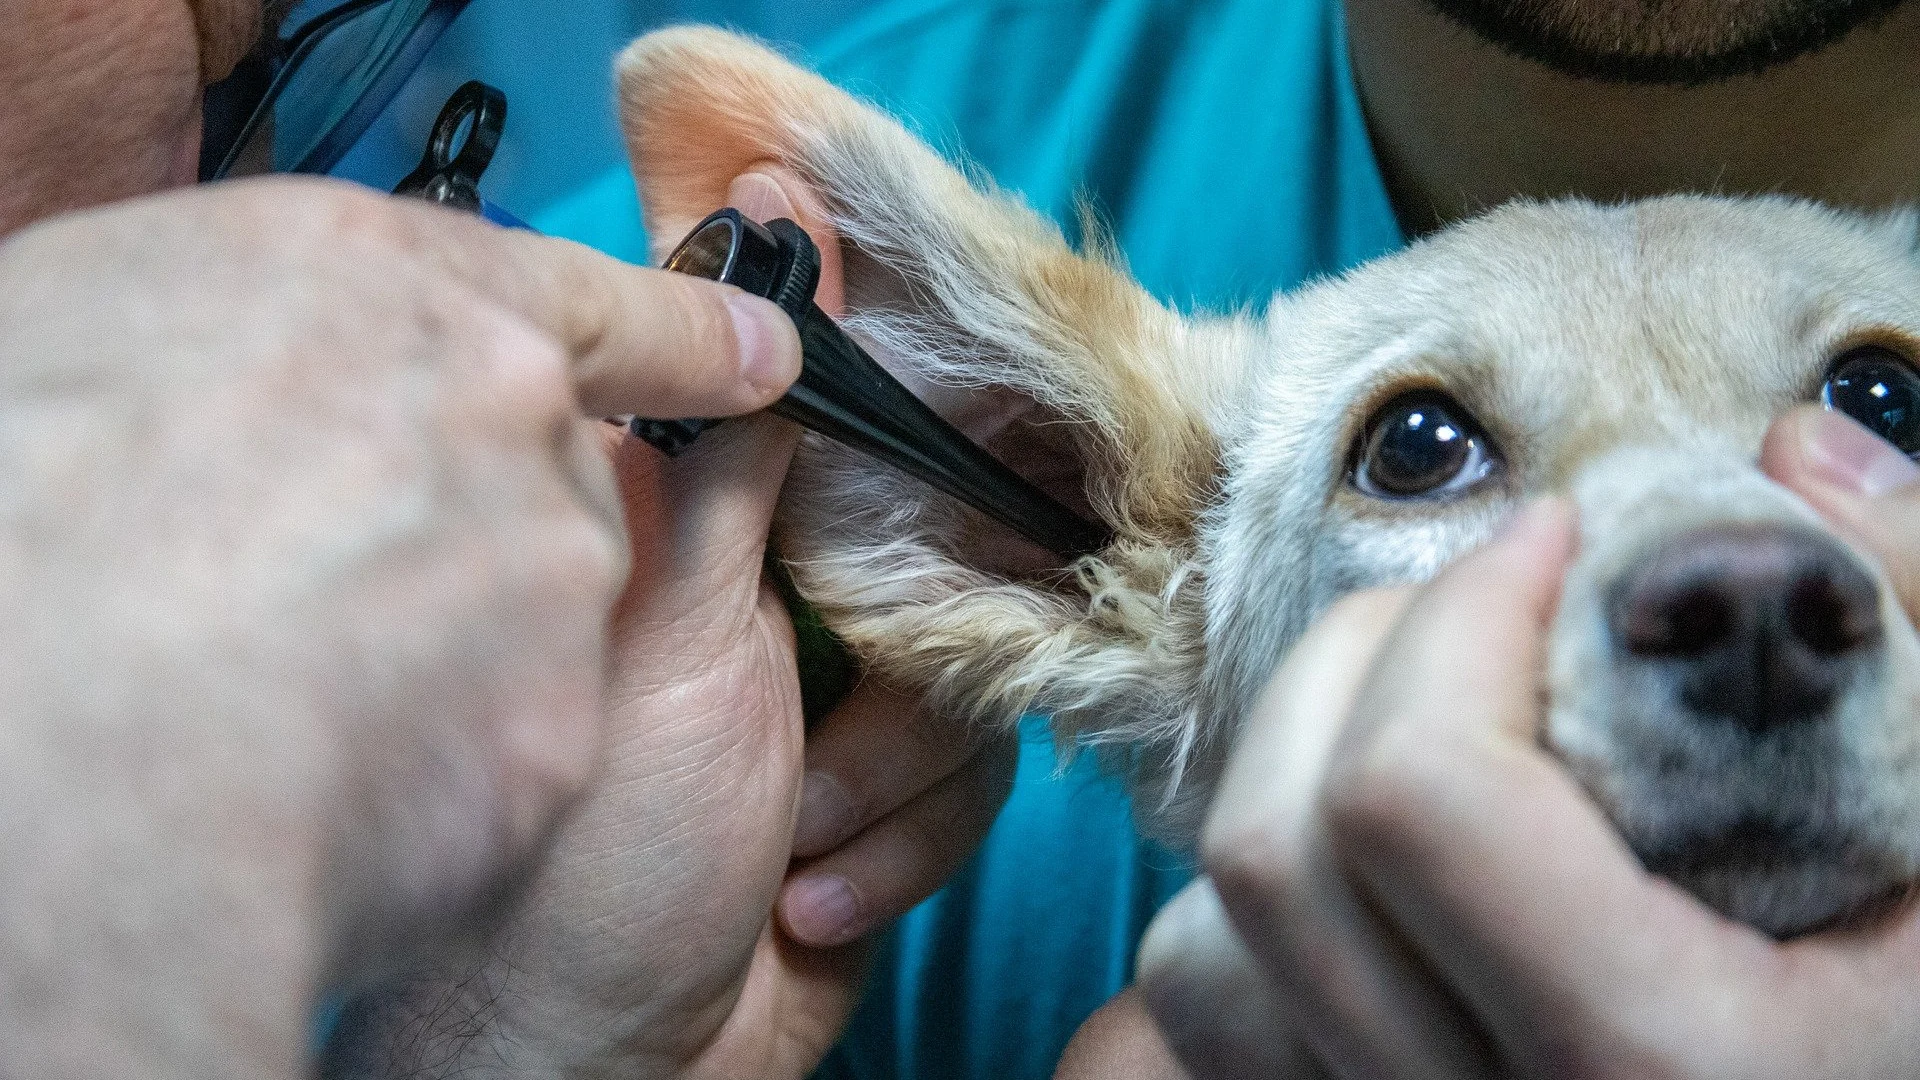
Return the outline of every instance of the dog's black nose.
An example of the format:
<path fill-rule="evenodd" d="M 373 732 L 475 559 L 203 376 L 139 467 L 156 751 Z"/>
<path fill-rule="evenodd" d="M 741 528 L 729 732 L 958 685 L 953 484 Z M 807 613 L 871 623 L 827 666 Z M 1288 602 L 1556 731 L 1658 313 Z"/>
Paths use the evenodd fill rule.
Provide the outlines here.
<path fill-rule="evenodd" d="M 1620 579 L 1611 596 L 1608 615 L 1616 645 L 1632 658 L 1669 668 L 1681 703 L 1697 715 L 1727 718 L 1758 731 L 1823 716 L 1860 661 L 1880 642 L 1879 598 L 1874 581 L 1839 543 L 1811 529 L 1780 525 L 1742 524 L 1702 528 L 1676 537 Z"/>

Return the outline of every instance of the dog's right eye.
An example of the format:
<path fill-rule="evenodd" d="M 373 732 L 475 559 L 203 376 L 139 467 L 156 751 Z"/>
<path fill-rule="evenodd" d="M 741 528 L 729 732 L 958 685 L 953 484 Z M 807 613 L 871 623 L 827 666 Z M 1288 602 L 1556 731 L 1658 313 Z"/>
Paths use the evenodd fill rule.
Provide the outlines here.
<path fill-rule="evenodd" d="M 1842 412 L 1911 456 L 1920 455 L 1920 377 L 1897 352 L 1880 345 L 1864 345 L 1848 350 L 1835 360 L 1820 394 L 1825 407 Z"/>
<path fill-rule="evenodd" d="M 1352 481 L 1357 490 L 1377 498 L 1401 499 L 1442 495 L 1465 490 L 1491 474 L 1497 464 L 1487 438 L 1464 408 L 1444 394 L 1425 390 L 1398 396 L 1376 412 L 1367 427 L 1353 470 Z"/>

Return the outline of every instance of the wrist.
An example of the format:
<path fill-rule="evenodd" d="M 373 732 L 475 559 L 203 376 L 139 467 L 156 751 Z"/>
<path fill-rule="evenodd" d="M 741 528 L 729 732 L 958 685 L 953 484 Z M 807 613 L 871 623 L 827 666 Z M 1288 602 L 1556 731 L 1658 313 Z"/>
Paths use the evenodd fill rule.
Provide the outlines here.
<path fill-rule="evenodd" d="M 557 1080 L 591 1071 L 568 1067 L 574 1056 L 563 1052 L 565 1025 L 524 1024 L 526 991 L 504 965 L 479 963 L 432 973 L 418 973 L 348 1000 L 321 1053 L 320 1074 L 325 1080 L 429 1080 L 457 1076 L 464 1080 Z"/>
<path fill-rule="evenodd" d="M 536 968 L 497 956 L 490 960 L 450 964 L 398 980 L 348 1001 L 321 1054 L 320 1075 L 327 1080 L 568 1080 L 617 1076 L 625 1080 L 669 1080 L 690 1075 L 689 1063 L 676 1055 L 683 1040 L 648 1038 L 648 1033 L 702 1028 L 705 1017 L 638 1008 L 620 1008 L 544 977 Z"/>

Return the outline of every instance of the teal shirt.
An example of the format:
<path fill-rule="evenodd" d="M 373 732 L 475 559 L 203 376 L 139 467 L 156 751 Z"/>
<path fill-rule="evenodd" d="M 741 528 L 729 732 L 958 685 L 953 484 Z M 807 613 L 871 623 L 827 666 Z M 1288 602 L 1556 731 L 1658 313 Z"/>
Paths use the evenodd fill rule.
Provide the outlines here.
<path fill-rule="evenodd" d="M 539 228 L 639 261 L 646 247 L 613 120 L 607 67 L 624 41 L 662 22 L 696 19 L 736 26 L 776 41 L 841 85 L 890 107 L 940 148 L 965 154 L 1072 233 L 1076 197 L 1087 197 L 1109 221 L 1134 273 L 1152 292 L 1188 310 L 1223 310 L 1262 303 L 1274 292 L 1385 252 L 1400 243 L 1351 84 L 1337 0 L 759 0 L 571 0 L 564 4 L 477 0 L 347 168 L 390 186 L 453 85 L 481 76 L 506 90 L 511 109 L 506 140 L 484 189 Z M 1133 952 L 1150 915 L 1191 876 L 1183 860 L 1137 837 L 1123 792 L 1083 756 L 1062 770 L 1040 725 L 1028 722 L 1014 794 L 977 857 L 940 893 L 909 914 L 889 935 L 850 1031 L 819 1072 L 826 1080 L 1022 1080 L 1047 1077 L 1078 1023 L 1130 980 Z"/>

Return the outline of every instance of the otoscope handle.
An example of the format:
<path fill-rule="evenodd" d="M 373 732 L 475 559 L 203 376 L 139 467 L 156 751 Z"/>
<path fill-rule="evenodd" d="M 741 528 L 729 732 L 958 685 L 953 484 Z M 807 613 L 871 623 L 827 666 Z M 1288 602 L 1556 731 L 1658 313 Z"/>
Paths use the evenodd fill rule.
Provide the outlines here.
<path fill-rule="evenodd" d="M 1086 521 L 1016 474 L 949 424 L 875 361 L 812 301 L 821 270 L 819 251 L 804 230 L 790 219 L 775 219 L 763 225 L 746 218 L 735 208 L 722 208 L 700 222 L 662 264 L 668 269 L 724 282 L 773 301 L 794 321 L 802 344 L 802 370 L 794 386 L 769 410 L 899 469 L 964 502 L 1064 558 L 1097 552 L 1111 542 L 1111 534 L 1102 524 Z M 715 421 L 635 419 L 630 422 L 634 434 L 669 454 L 679 453 Z"/>
<path fill-rule="evenodd" d="M 1111 533 L 1069 511 L 965 437 L 876 362 L 816 305 L 811 302 L 796 320 L 805 359 L 799 380 L 770 410 L 848 446 L 882 460 L 977 509 L 1051 551 L 1067 556 L 1096 552 L 1111 542 Z"/>

